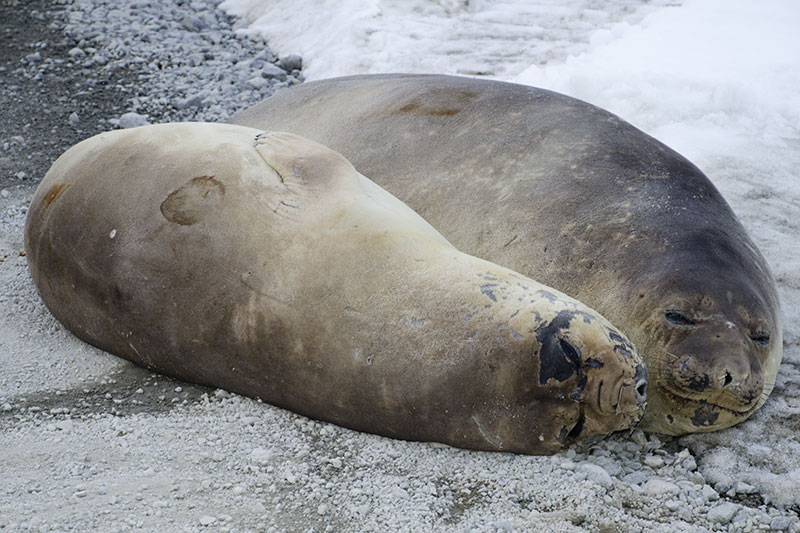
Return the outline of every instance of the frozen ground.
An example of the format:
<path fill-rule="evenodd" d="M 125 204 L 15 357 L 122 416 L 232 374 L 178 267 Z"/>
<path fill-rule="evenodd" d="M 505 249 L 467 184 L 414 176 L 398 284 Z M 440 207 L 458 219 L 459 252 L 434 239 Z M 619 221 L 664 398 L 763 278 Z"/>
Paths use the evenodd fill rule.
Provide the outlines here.
<path fill-rule="evenodd" d="M 238 24 L 257 40 L 233 38 L 213 1 L 137 0 L 125 3 L 77 0 L 52 13 L 56 3 L 2 1 L 3 15 L 37 6 L 43 23 L 20 56 L 8 59 L 0 76 L 19 85 L 12 107 L 6 103 L 0 136 L 0 398 L 0 529 L 12 531 L 250 531 L 271 530 L 619 531 L 800 530 L 800 178 L 800 105 L 796 89 L 800 84 L 800 8 L 792 1 L 599 2 L 423 1 L 392 2 L 227 0 L 222 7 L 245 16 Z M 320 423 L 254 401 L 150 374 L 74 339 L 50 316 L 37 297 L 21 255 L 25 205 L 52 156 L 80 138 L 112 125 L 125 112 L 136 112 L 153 122 L 186 118 L 214 120 L 269 93 L 274 84 L 290 85 L 299 73 L 280 79 L 259 36 L 266 38 L 278 56 L 303 53 L 309 78 L 360 72 L 399 71 L 477 72 L 557 89 L 610 109 L 691 157 L 720 188 L 770 262 L 783 300 L 785 356 L 773 396 L 752 420 L 726 431 L 675 440 L 637 433 L 613 437 L 588 452 L 571 451 L 545 458 L 462 451 L 435 445 L 388 440 Z M 41 57 L 66 60 L 47 69 L 21 58 L 38 51 Z M 63 83 L 71 74 L 93 87 L 70 93 Z M 37 91 L 42 97 L 28 102 L 23 96 Z M 16 26 L 35 25 L 23 15 Z M 81 71 L 64 70 L 71 60 Z M 61 90 L 55 101 L 41 100 Z M 76 108 L 79 122 L 68 119 Z"/>

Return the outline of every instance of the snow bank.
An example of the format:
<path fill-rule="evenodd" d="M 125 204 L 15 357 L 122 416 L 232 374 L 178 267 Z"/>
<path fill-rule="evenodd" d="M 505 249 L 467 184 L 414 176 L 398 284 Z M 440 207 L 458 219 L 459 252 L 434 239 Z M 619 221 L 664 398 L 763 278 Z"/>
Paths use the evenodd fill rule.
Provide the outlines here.
<path fill-rule="evenodd" d="M 657 0 L 648 5 L 620 0 L 605 1 L 601 10 L 585 0 L 540 0 L 535 2 L 476 0 L 303 0 L 225 0 L 219 7 L 249 23 L 244 32 L 260 34 L 281 55 L 296 53 L 304 56 L 304 68 L 307 79 L 319 79 L 352 74 L 388 72 L 418 72 L 493 76 L 503 78 L 514 76 L 532 64 L 539 64 L 582 51 L 588 43 L 588 37 L 598 28 L 608 28 L 620 20 L 636 21 L 667 0 Z"/>

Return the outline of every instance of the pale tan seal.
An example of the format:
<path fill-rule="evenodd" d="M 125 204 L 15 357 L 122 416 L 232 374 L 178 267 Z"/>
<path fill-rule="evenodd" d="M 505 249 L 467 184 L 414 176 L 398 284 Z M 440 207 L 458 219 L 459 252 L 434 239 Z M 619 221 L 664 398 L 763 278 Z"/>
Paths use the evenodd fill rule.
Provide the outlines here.
<path fill-rule="evenodd" d="M 641 358 L 624 336 L 594 311 L 567 296 L 502 267 L 459 252 L 417 214 L 359 173 L 340 155 L 316 143 L 288 134 L 265 134 L 239 126 L 212 124 L 169 124 L 104 133 L 72 147 L 54 164 L 33 197 L 26 226 L 26 247 L 32 276 L 47 306 L 66 327 L 87 342 L 164 374 L 245 394 L 317 419 L 397 438 L 440 442 L 468 448 L 541 454 L 634 425 L 644 412 L 645 372 Z"/>
<path fill-rule="evenodd" d="M 238 115 L 232 122 L 255 127 L 285 130 L 312 138 L 344 154 L 358 169 L 417 211 L 461 250 L 505 266 L 554 287 L 595 308 L 629 335 L 648 363 L 651 385 L 643 428 L 670 434 L 715 430 L 743 421 L 762 405 L 772 389 L 782 354 L 782 335 L 776 286 L 764 259 L 716 188 L 694 165 L 664 145 L 611 114 L 577 99 L 522 85 L 449 76 L 381 75 L 324 80 L 291 88 Z"/>

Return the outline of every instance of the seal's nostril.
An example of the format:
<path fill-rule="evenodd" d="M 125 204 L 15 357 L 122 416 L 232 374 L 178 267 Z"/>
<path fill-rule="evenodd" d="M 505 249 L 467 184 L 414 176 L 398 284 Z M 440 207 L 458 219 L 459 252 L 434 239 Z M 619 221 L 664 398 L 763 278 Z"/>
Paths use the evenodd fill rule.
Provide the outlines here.
<path fill-rule="evenodd" d="M 642 365 L 637 365 L 634 378 L 635 388 L 635 395 L 637 403 L 637 407 L 643 405 L 646 399 L 646 391 L 648 380 L 648 374 L 646 366 Z"/>
<path fill-rule="evenodd" d="M 636 390 L 636 395 L 638 405 L 642 403 L 646 400 L 646 393 L 647 381 L 641 381 L 637 382 L 635 390 Z"/>
<path fill-rule="evenodd" d="M 723 386 L 728 386 L 732 381 L 732 377 L 730 373 L 726 371 L 725 375 L 724 382 Z"/>

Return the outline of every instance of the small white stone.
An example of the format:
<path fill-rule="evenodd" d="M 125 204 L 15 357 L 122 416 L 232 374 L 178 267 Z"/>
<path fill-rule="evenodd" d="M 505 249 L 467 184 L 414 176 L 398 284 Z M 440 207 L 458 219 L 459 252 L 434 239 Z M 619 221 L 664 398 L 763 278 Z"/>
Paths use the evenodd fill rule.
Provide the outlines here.
<path fill-rule="evenodd" d="M 740 509 L 739 505 L 729 502 L 724 502 L 709 510 L 707 517 L 709 522 L 722 524 L 723 525 L 728 524 Z"/>
<path fill-rule="evenodd" d="M 143 126 L 149 124 L 147 117 L 133 112 L 129 112 L 124 114 L 118 119 L 118 123 L 120 127 L 125 128 L 129 128 Z"/>
<path fill-rule="evenodd" d="M 703 498 L 707 501 L 715 501 L 719 499 L 719 495 L 715 489 L 709 485 L 705 484 L 701 489 L 701 494 Z"/>
<path fill-rule="evenodd" d="M 79 124 L 80 120 L 79 116 L 76 112 L 72 112 L 69 116 L 68 118 L 68 122 L 72 125 L 74 126 Z"/>
<path fill-rule="evenodd" d="M 649 455 L 644 458 L 644 463 L 648 466 L 655 469 L 660 467 L 664 465 L 664 460 L 662 456 Z"/>
<path fill-rule="evenodd" d="M 142 388 L 138 388 L 135 392 L 138 394 L 143 394 L 144 392 Z"/>
<path fill-rule="evenodd" d="M 204 515 L 199 518 L 199 520 L 200 524 L 204 526 L 208 526 L 216 522 L 216 518 L 212 516 L 208 515 Z"/>
<path fill-rule="evenodd" d="M 564 470 L 571 471 L 575 469 L 575 464 L 573 461 L 567 460 L 560 463 L 559 467 Z"/>
<path fill-rule="evenodd" d="M 665 480 L 653 478 L 647 481 L 642 487 L 643 491 L 648 494 L 655 495 L 669 493 L 674 493 L 679 491 L 679 487 L 673 483 Z"/>
<path fill-rule="evenodd" d="M 109 234 L 109 238 L 112 239 L 114 239 L 117 233 L 117 231 L 116 229 L 112 229 Z"/>
<path fill-rule="evenodd" d="M 776 531 L 781 531 L 789 529 L 791 522 L 790 518 L 785 516 L 777 516 L 771 520 L 770 525 L 770 529 Z"/>
<path fill-rule="evenodd" d="M 317 509 L 317 514 L 321 515 L 325 515 L 327 513 L 328 509 L 328 508 L 327 504 L 323 504 L 325 503 L 321 504 L 320 504 Z"/>
<path fill-rule="evenodd" d="M 402 499 L 406 500 L 410 499 L 408 492 L 399 486 L 395 485 L 390 492 L 392 497 L 398 499 Z"/>
<path fill-rule="evenodd" d="M 737 481 L 734 485 L 734 489 L 736 493 L 743 494 L 749 494 L 753 493 L 757 491 L 756 487 L 745 482 Z"/>
<path fill-rule="evenodd" d="M 0 191 L 0 197 L 5 198 L 7 198 L 9 195 L 10 194 L 8 190 L 7 189 L 3 189 L 1 190 Z"/>
<path fill-rule="evenodd" d="M 181 391 L 183 390 L 181 386 L 179 386 L 174 389 L 174 391 L 177 393 L 183 392 Z"/>
<path fill-rule="evenodd" d="M 597 484 L 606 489 L 610 489 L 613 485 L 613 479 L 603 467 L 592 463 L 582 463 L 578 466 L 580 470 L 586 473 L 588 480 Z"/>
<path fill-rule="evenodd" d="M 273 452 L 262 447 L 258 447 L 253 449 L 250 453 L 250 458 L 256 463 L 260 465 L 265 465 L 271 462 L 274 455 Z"/>

